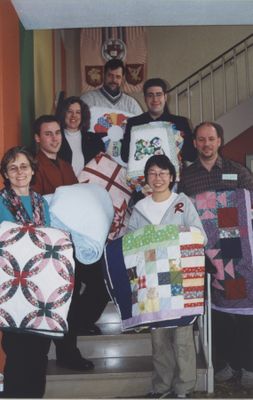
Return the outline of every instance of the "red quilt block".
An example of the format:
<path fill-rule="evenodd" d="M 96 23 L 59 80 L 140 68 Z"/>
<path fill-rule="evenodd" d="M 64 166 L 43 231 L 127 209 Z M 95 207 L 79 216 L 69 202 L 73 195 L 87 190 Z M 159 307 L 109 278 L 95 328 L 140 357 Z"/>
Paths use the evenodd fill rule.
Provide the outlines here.
<path fill-rule="evenodd" d="M 237 208 L 233 207 L 229 207 L 231 208 L 218 208 L 217 212 L 218 220 L 218 224 L 219 228 L 223 228 L 236 227 L 239 225 L 238 216 L 238 212 Z"/>

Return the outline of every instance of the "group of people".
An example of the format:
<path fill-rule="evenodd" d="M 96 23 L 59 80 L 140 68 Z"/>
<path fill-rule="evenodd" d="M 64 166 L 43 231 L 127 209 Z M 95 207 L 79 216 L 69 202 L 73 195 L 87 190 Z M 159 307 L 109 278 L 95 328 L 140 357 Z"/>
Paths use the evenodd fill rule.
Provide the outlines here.
<path fill-rule="evenodd" d="M 137 116 L 128 119 L 121 147 L 121 157 L 124 162 L 128 162 L 132 127 L 158 121 L 171 122 L 181 134 L 184 141 L 180 154 L 182 165 L 181 175 L 176 194 L 174 186 L 176 178 L 175 167 L 166 155 L 155 155 L 149 158 L 145 166 L 145 181 L 151 189 L 152 194 L 137 201 L 133 208 L 128 227 L 130 232 L 148 224 L 172 224 L 198 227 L 203 234 L 206 243 L 207 239 L 199 216 L 191 200 L 187 197 L 205 191 L 240 187 L 253 190 L 253 176 L 247 169 L 236 163 L 222 158 L 218 153 L 223 139 L 220 127 L 211 122 L 204 122 L 197 126 L 192 134 L 187 118 L 170 114 L 167 104 L 167 84 L 160 78 L 150 79 L 145 82 L 143 89 L 147 112 L 143 112 L 136 100 L 122 92 L 121 87 L 125 71 L 123 62 L 115 59 L 106 63 L 104 70 L 104 82 L 103 87 L 78 97 L 72 96 L 63 101 L 56 116 L 44 115 L 36 119 L 33 129 L 37 150 L 34 157 L 25 147 L 16 147 L 8 150 L 1 160 L 1 171 L 5 187 L 0 193 L 0 222 L 7 220 L 23 224 L 50 225 L 49 208 L 42 195 L 54 193 L 58 186 L 76 184 L 79 173 L 87 163 L 99 153 L 105 151 L 105 145 L 100 136 L 89 131 L 90 125 L 90 106 L 100 106 L 119 109 Z M 193 327 L 194 317 L 185 317 L 173 321 L 170 327 L 151 329 L 153 358 L 153 390 L 146 396 L 152 398 L 187 397 L 194 389 L 196 381 L 196 355 L 193 336 Z M 101 260 L 87 267 L 75 259 L 75 285 L 68 316 L 69 329 L 62 339 L 54 339 L 58 366 L 84 371 L 95 368 L 91 360 L 84 359 L 77 346 L 77 334 L 100 334 L 97 322 L 109 299 L 103 276 Z M 15 398 L 36 398 L 43 397 L 45 389 L 47 357 L 51 339 L 43 335 L 14 332 L 3 330 L 2 345 L 7 357 L 4 370 L 4 390 L 3 397 Z M 244 352 L 245 358 L 237 356 L 237 364 L 231 360 L 236 352 L 240 353 L 239 347 L 235 346 L 233 340 L 227 340 L 227 322 L 231 328 L 228 333 L 238 335 L 242 325 L 244 338 L 240 343 L 243 347 L 251 344 L 251 315 L 235 315 L 223 310 L 214 310 L 215 344 L 223 363 L 217 373 L 217 379 L 229 379 L 237 370 L 246 371 L 253 381 L 253 355 L 249 352 Z M 179 201 L 182 205 L 180 213 L 175 213 L 173 205 Z"/>

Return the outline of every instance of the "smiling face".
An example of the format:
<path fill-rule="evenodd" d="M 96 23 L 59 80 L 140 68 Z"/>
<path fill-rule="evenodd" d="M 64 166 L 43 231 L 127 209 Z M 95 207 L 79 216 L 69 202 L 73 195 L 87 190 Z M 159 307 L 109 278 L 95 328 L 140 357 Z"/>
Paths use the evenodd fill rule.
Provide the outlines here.
<path fill-rule="evenodd" d="M 147 106 L 149 114 L 155 119 L 161 116 L 164 110 L 167 99 L 167 95 L 163 92 L 162 88 L 158 86 L 152 86 L 147 89 L 147 90 L 145 94 L 145 102 Z"/>
<path fill-rule="evenodd" d="M 62 137 L 60 128 L 59 124 L 55 121 L 53 122 L 46 122 L 42 123 L 40 128 L 40 132 L 39 134 L 35 134 L 35 139 L 36 143 L 38 143 L 42 152 L 46 154 L 47 157 L 52 159 L 56 159 L 57 155 L 58 152 L 61 146 L 62 141 Z"/>
<path fill-rule="evenodd" d="M 165 200 L 165 199 L 169 197 L 171 192 L 169 188 L 169 186 L 173 179 L 168 169 L 162 169 L 159 167 L 155 165 L 154 165 L 149 168 L 147 175 L 147 182 L 150 187 L 152 190 L 152 196 L 154 200 L 159 201 Z"/>
<path fill-rule="evenodd" d="M 108 69 L 104 77 L 104 86 L 109 88 L 112 92 L 118 92 L 120 89 L 122 83 L 123 77 L 123 71 L 121 67 L 114 69 Z"/>
<path fill-rule="evenodd" d="M 34 172 L 32 169 L 30 162 L 26 156 L 22 153 L 18 153 L 15 159 L 11 160 L 6 167 L 5 178 L 9 180 L 10 186 L 15 192 L 18 195 L 29 195 L 29 187 L 33 174 L 34 176 Z"/>
<path fill-rule="evenodd" d="M 70 132 L 75 132 L 79 130 L 81 122 L 81 107 L 79 103 L 72 103 L 74 104 L 70 104 L 66 112 L 65 119 L 65 123 L 66 129 Z"/>
<path fill-rule="evenodd" d="M 196 137 L 194 140 L 194 144 L 198 152 L 199 156 L 200 159 L 204 161 L 210 161 L 215 160 L 218 156 L 218 150 L 221 145 L 221 139 L 218 135 L 216 129 L 211 125 L 204 125 L 199 128 L 198 128 L 196 133 Z"/>

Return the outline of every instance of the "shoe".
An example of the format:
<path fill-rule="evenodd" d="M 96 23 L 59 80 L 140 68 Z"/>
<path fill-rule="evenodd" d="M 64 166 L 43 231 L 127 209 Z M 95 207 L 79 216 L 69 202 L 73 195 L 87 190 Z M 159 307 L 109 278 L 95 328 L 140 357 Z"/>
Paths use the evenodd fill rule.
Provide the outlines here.
<path fill-rule="evenodd" d="M 94 365 L 93 362 L 82 357 L 78 358 L 72 359 L 65 359 L 63 360 L 57 359 L 56 362 L 57 365 L 64 368 L 76 370 L 81 371 L 85 371 L 92 370 L 94 369 Z"/>
<path fill-rule="evenodd" d="M 252 389 L 253 387 L 253 373 L 252 371 L 248 371 L 243 368 L 242 369 L 241 384 L 243 388 L 248 389 Z"/>
<path fill-rule="evenodd" d="M 167 396 L 171 394 L 170 390 L 169 392 L 162 393 L 156 392 L 151 391 L 153 392 L 149 392 L 146 396 L 145 394 L 144 398 L 157 399 L 164 398 L 168 398 Z"/>
<path fill-rule="evenodd" d="M 167 395 L 165 398 L 177 399 L 181 399 L 190 398 L 190 394 L 186 393 L 182 394 L 177 394 L 173 392 L 168 394 Z"/>
<path fill-rule="evenodd" d="M 236 371 L 232 369 L 230 365 L 229 364 L 225 364 L 227 365 L 222 369 L 216 373 L 215 373 L 214 377 L 217 382 L 224 382 L 229 380 L 234 376 Z"/>
<path fill-rule="evenodd" d="M 77 331 L 77 335 L 80 336 L 100 335 L 102 334 L 101 330 L 97 325 L 93 324 L 91 324 L 86 327 L 80 328 Z"/>

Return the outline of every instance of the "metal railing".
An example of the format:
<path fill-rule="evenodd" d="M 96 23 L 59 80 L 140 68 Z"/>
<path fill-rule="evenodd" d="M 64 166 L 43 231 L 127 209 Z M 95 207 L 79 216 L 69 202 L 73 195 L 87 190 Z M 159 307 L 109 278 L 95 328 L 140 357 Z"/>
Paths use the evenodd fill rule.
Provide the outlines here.
<path fill-rule="evenodd" d="M 204 120 L 215 120 L 249 97 L 253 95 L 253 33 L 223 53 L 172 88 L 168 91 L 170 112 L 175 114 L 186 115 L 191 121 L 193 126 Z"/>

